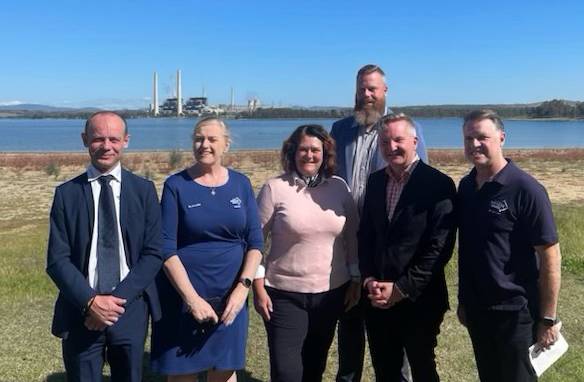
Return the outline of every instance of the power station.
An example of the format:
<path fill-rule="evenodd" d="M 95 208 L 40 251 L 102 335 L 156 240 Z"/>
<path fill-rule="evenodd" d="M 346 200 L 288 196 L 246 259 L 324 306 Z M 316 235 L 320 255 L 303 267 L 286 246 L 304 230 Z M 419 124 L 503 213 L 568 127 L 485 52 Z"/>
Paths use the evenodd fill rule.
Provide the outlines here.
<path fill-rule="evenodd" d="M 208 105 L 208 99 L 205 95 L 203 90 L 203 97 L 190 97 L 185 104 L 183 101 L 182 94 L 182 84 L 181 71 L 179 68 L 176 73 L 176 80 L 175 97 L 166 98 L 164 102 L 159 107 L 158 96 L 158 74 L 154 71 L 153 80 L 153 93 L 150 111 L 153 116 L 165 115 L 166 116 L 179 116 L 191 115 L 196 116 L 213 114 L 216 115 L 223 114 L 225 110 L 217 106 Z M 231 100 L 230 111 L 235 111 L 234 96 L 234 91 L 231 87 Z"/>

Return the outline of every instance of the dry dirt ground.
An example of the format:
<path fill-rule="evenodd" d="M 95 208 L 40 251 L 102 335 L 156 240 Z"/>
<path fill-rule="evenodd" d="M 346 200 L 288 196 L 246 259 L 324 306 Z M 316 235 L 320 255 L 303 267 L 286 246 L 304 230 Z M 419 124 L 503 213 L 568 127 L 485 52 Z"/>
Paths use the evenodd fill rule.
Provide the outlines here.
<path fill-rule="evenodd" d="M 87 155 L 83 153 L 0 153 L 0 234 L 8 234 L 17 230 L 25 230 L 30 226 L 46 221 L 55 186 L 83 171 L 87 163 Z M 568 149 L 564 150 L 510 150 L 506 154 L 537 179 L 547 188 L 552 202 L 562 204 L 575 202 L 584 204 L 584 149 Z M 126 167 L 153 180 L 160 191 L 165 177 L 191 164 L 192 157 L 189 152 L 182 152 L 173 158 L 170 152 L 131 152 L 126 154 L 123 162 Z M 237 151 L 228 154 L 225 161 L 227 165 L 246 174 L 257 190 L 266 179 L 279 173 L 280 169 L 278 151 Z M 470 167 L 464 160 L 460 150 L 431 150 L 429 154 L 432 164 L 452 177 L 456 183 L 469 171 Z"/>

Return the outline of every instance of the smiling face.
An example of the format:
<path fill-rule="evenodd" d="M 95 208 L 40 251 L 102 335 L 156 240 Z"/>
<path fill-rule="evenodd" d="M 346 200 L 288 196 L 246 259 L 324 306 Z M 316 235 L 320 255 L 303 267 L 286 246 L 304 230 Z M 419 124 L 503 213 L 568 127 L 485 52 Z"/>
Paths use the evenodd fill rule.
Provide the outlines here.
<path fill-rule="evenodd" d="M 416 154 L 417 138 L 414 133 L 414 128 L 405 120 L 395 120 L 384 124 L 379 134 L 378 141 L 383 157 L 391 168 L 396 172 L 400 172 L 406 168 L 414 159 Z"/>
<path fill-rule="evenodd" d="M 194 155 L 197 162 L 202 165 L 209 166 L 220 165 L 223 155 L 227 151 L 229 144 L 225 129 L 217 120 L 211 120 L 199 126 L 194 133 L 193 146 Z"/>
<path fill-rule="evenodd" d="M 497 128 L 494 122 L 487 118 L 479 120 L 470 121 L 464 125 L 463 130 L 464 139 L 465 157 L 478 168 L 482 168 L 486 169 L 498 167 L 500 164 L 505 162 L 502 150 L 502 147 L 505 140 L 505 132 Z"/>
<path fill-rule="evenodd" d="M 369 125 L 375 123 L 383 114 L 385 110 L 385 97 L 387 89 L 383 75 L 378 72 L 373 72 L 371 73 L 362 75 L 357 80 L 355 103 L 355 114 L 360 124 L 365 125 Z"/>
<path fill-rule="evenodd" d="M 316 137 L 304 134 L 301 138 L 295 154 L 295 163 L 296 169 L 301 176 L 313 176 L 317 174 L 323 162 L 323 144 L 321 140 Z"/>
<path fill-rule="evenodd" d="M 112 113 L 101 113 L 92 117 L 89 125 L 86 131 L 82 135 L 82 139 L 88 150 L 90 156 L 92 165 L 97 169 L 103 173 L 107 172 L 114 168 L 120 160 L 124 149 L 127 145 L 129 141 L 129 135 L 126 133 L 124 121 L 118 116 Z"/>

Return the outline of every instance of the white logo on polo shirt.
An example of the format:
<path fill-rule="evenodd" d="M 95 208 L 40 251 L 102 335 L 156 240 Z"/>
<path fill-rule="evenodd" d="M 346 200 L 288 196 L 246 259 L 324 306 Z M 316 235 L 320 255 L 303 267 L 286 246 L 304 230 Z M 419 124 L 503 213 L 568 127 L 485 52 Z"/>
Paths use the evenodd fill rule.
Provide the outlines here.
<path fill-rule="evenodd" d="M 500 214 L 508 210 L 509 208 L 507 203 L 506 200 L 493 200 L 490 202 L 490 206 L 489 211 L 495 213 Z"/>

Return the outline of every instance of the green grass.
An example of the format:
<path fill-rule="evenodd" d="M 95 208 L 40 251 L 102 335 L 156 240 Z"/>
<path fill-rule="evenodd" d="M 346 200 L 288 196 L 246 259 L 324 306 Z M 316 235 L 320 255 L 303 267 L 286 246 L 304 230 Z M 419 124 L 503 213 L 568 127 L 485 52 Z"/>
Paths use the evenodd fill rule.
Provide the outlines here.
<path fill-rule="evenodd" d="M 584 209 L 582 206 L 566 205 L 561 205 L 554 208 L 554 213 L 560 237 L 560 243 L 562 255 L 562 261 L 563 269 L 569 272 L 577 275 L 584 276 Z"/>
<path fill-rule="evenodd" d="M 0 340 L 0 381 L 65 381 L 61 357 L 60 341 L 49 334 L 56 289 L 44 271 L 47 232 L 46 220 L 35 221 L 3 222 L 3 228 L 0 232 Z M 560 235 L 563 260 L 563 277 L 559 313 L 564 323 L 563 332 L 570 345 L 568 353 L 542 377 L 541 381 L 584 381 L 584 271 L 584 205 L 563 205 L 554 207 Z M 438 339 L 437 358 L 439 373 L 443 381 L 477 381 L 477 376 L 469 339 L 465 329 L 457 322 L 454 311 L 449 311 L 445 319 Z M 268 357 L 264 327 L 258 315 L 252 312 L 249 333 L 247 367 L 240 380 L 265 381 L 269 380 Z M 456 308 L 456 253 L 447 268 L 447 274 L 452 308 Z M 336 348 L 333 344 L 325 377 L 325 381 L 332 381 L 336 370 Z M 373 373 L 368 358 L 363 381 L 373 380 Z M 145 381 L 163 381 L 160 377 L 149 374 L 147 361 Z"/>

